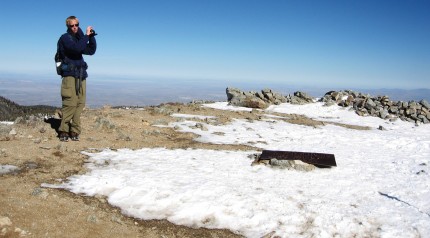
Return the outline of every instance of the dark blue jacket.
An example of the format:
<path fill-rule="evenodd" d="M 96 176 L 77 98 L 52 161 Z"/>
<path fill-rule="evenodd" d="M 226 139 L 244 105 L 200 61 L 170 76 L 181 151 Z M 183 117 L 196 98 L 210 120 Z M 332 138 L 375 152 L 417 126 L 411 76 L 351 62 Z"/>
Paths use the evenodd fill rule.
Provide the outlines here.
<path fill-rule="evenodd" d="M 96 51 L 97 46 L 95 37 L 91 36 L 85 35 L 79 27 L 77 34 L 73 35 L 70 29 L 64 34 L 60 38 L 60 52 L 64 57 L 64 63 L 68 64 L 68 70 L 64 70 L 62 76 L 71 76 L 84 79 L 88 77 L 88 75 L 86 71 L 88 67 L 82 56 L 83 54 L 88 55 L 93 55 Z"/>

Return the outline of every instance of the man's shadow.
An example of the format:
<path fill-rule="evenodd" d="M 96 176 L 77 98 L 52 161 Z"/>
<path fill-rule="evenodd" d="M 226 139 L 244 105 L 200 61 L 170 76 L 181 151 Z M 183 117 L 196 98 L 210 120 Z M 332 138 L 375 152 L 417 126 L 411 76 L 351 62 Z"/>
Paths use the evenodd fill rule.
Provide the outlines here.
<path fill-rule="evenodd" d="M 49 123 L 52 129 L 54 129 L 57 133 L 58 135 L 59 131 L 59 128 L 61 123 L 61 119 L 51 118 L 53 117 L 49 118 L 48 118 L 44 120 L 45 123 Z"/>

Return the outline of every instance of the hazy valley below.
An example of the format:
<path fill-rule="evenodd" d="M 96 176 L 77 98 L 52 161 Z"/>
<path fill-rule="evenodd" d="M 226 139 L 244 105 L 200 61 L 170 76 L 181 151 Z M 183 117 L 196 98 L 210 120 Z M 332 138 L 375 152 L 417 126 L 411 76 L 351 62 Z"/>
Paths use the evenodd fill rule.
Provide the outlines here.
<path fill-rule="evenodd" d="M 156 105 L 168 102 L 181 102 L 185 103 L 195 100 L 227 101 L 225 90 L 228 87 L 235 87 L 245 91 L 258 91 L 265 88 L 269 88 L 284 95 L 292 94 L 296 91 L 303 91 L 314 97 L 321 97 L 327 92 L 331 90 L 341 90 L 348 89 L 372 95 L 385 95 L 389 96 L 391 100 L 402 101 L 418 100 L 425 99 L 430 102 L 430 89 L 416 89 L 412 90 L 396 89 L 366 89 L 344 88 L 320 88 L 314 87 L 296 86 L 286 83 L 248 82 L 244 81 L 210 80 L 201 79 L 197 80 L 155 78 L 149 79 L 124 79 L 101 77 L 96 78 L 89 78 L 87 82 L 87 106 L 91 108 L 97 108 L 105 105 L 118 106 L 141 106 Z M 0 76 L 0 95 L 11 100 L 20 105 L 46 105 L 60 107 L 61 105 L 60 89 L 61 79 L 56 76 L 37 77 L 9 75 L 10 76 Z"/>

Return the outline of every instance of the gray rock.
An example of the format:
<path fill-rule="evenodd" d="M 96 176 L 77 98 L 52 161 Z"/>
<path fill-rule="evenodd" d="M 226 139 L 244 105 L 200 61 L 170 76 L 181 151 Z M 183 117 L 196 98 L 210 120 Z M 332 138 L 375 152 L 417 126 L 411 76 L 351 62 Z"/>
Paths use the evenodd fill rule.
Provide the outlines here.
<path fill-rule="evenodd" d="M 276 93 L 274 94 L 275 98 L 275 104 L 286 103 L 287 101 L 286 97 L 280 94 Z"/>
<path fill-rule="evenodd" d="M 327 97 L 325 96 L 331 97 L 332 93 L 336 92 L 334 91 L 330 91 L 326 93 L 325 93 L 324 97 Z"/>
<path fill-rule="evenodd" d="M 268 94 L 272 93 L 272 90 L 267 88 L 263 89 L 260 91 L 264 94 Z"/>
<path fill-rule="evenodd" d="M 346 100 L 346 105 L 349 106 L 353 104 L 354 98 L 352 95 L 349 95 Z"/>
<path fill-rule="evenodd" d="M 226 91 L 228 101 L 232 100 L 235 97 L 239 97 L 243 96 L 242 91 L 236 88 L 232 88 L 228 87 L 227 86 Z"/>
<path fill-rule="evenodd" d="M 376 107 L 376 105 L 373 100 L 369 98 L 366 102 L 365 105 L 366 109 L 369 109 L 373 107 Z"/>
<path fill-rule="evenodd" d="M 100 129 L 104 129 L 111 130 L 116 128 L 115 124 L 107 118 L 101 117 L 99 117 L 96 119 L 95 128 Z"/>
<path fill-rule="evenodd" d="M 418 110 L 420 110 L 424 107 L 422 105 L 418 103 L 416 106 L 417 111 Z"/>
<path fill-rule="evenodd" d="M 0 165 L 0 175 L 11 174 L 16 174 L 20 172 L 21 171 L 19 167 L 11 165 Z"/>
<path fill-rule="evenodd" d="M 245 107 L 252 108 L 266 109 L 269 105 L 267 104 L 261 99 L 257 97 L 247 97 L 241 98 L 235 97 L 230 101 L 230 105 Z"/>
<path fill-rule="evenodd" d="M 269 91 L 262 91 L 263 94 L 266 99 L 271 102 L 274 101 L 274 97 L 271 91 L 271 90 Z"/>
<path fill-rule="evenodd" d="M 35 162 L 29 161 L 31 162 L 27 162 L 24 164 L 26 169 L 36 169 L 40 166 Z"/>
<path fill-rule="evenodd" d="M 387 129 L 381 125 L 378 127 L 378 130 L 386 131 Z"/>
<path fill-rule="evenodd" d="M 299 97 L 295 96 L 291 96 L 287 101 L 292 104 L 301 105 L 302 105 L 309 103 L 305 100 Z"/>
<path fill-rule="evenodd" d="M 389 114 L 387 110 L 384 109 L 379 111 L 381 119 L 382 118 L 383 119 L 387 118 L 387 117 Z"/>
<path fill-rule="evenodd" d="M 278 99 L 275 99 L 273 103 L 273 104 L 278 105 L 279 105 L 284 102 Z"/>
<path fill-rule="evenodd" d="M 264 94 L 261 92 L 257 92 L 256 95 L 257 97 L 263 100 L 265 99 Z"/>
<path fill-rule="evenodd" d="M 228 87 L 226 90 L 227 98 L 230 105 L 247 107 L 252 108 L 256 108 L 263 109 L 267 108 L 270 104 L 278 104 L 282 103 L 287 102 L 286 98 L 282 94 L 274 92 L 270 89 L 264 89 L 259 92 L 249 91 L 251 92 L 243 92 L 236 88 L 232 88 Z"/>
<path fill-rule="evenodd" d="M 390 106 L 389 108 L 389 112 L 393 113 L 397 113 L 399 109 L 398 108 L 397 106 Z"/>
<path fill-rule="evenodd" d="M 430 105 L 427 101 L 423 99 L 423 100 L 420 101 L 420 104 L 428 110 L 430 110 Z"/>
<path fill-rule="evenodd" d="M 419 120 L 418 116 L 416 115 L 418 114 L 411 114 L 409 117 L 415 121 Z"/>
<path fill-rule="evenodd" d="M 356 98 L 354 101 L 354 105 L 358 108 L 363 108 L 365 104 L 365 100 L 361 98 Z"/>
<path fill-rule="evenodd" d="M 268 104 L 262 100 L 258 98 L 246 98 L 244 101 L 244 102 L 245 107 L 254 108 L 265 109 L 270 105 Z"/>
<path fill-rule="evenodd" d="M 198 128 L 203 131 L 208 131 L 207 127 L 203 124 L 201 123 L 196 123 L 195 127 Z"/>
<path fill-rule="evenodd" d="M 96 215 L 89 215 L 87 218 L 87 222 L 96 223 L 98 222 L 98 219 Z"/>
<path fill-rule="evenodd" d="M 365 108 L 361 108 L 361 109 L 356 110 L 356 114 L 358 114 L 360 116 L 364 116 L 368 115 L 368 113 L 366 109 Z"/>
<path fill-rule="evenodd" d="M 244 96 L 247 97 L 252 97 L 256 96 L 256 92 L 251 91 L 249 92 L 243 92 Z"/>
<path fill-rule="evenodd" d="M 44 199 L 46 199 L 48 197 L 49 193 L 44 189 L 37 187 L 38 188 L 34 188 L 31 194 L 31 195 L 36 197 L 40 197 Z"/>
<path fill-rule="evenodd" d="M 283 169 L 295 170 L 300 171 L 311 171 L 315 169 L 316 168 L 314 165 L 305 163 L 299 160 L 283 160 L 271 159 L 269 163 L 271 166 L 276 167 Z"/>
<path fill-rule="evenodd" d="M 410 103 L 409 101 L 409 108 L 415 108 L 416 110 L 417 103 L 415 101 L 411 101 Z"/>
<path fill-rule="evenodd" d="M 300 91 L 296 91 L 295 93 L 294 91 L 294 96 L 298 97 L 309 103 L 312 102 L 313 102 L 314 99 L 306 93 Z"/>
<path fill-rule="evenodd" d="M 341 93 L 339 92 L 333 92 L 331 93 L 331 97 L 334 101 L 338 102 L 338 101 L 341 97 Z"/>
<path fill-rule="evenodd" d="M 415 123 L 415 120 L 414 120 L 410 118 L 406 117 L 405 120 L 409 122 Z"/>
<path fill-rule="evenodd" d="M 429 122 L 429 121 L 426 116 L 422 115 L 420 115 L 419 114 L 418 119 L 425 124 L 428 124 Z"/>
<path fill-rule="evenodd" d="M 414 113 L 412 111 L 410 108 L 407 108 L 404 113 L 406 116 L 409 116 Z"/>

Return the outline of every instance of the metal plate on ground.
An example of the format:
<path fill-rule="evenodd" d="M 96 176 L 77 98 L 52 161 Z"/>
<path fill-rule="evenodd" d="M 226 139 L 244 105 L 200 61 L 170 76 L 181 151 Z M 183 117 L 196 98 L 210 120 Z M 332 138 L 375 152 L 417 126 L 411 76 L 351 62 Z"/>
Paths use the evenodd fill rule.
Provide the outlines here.
<path fill-rule="evenodd" d="M 307 152 L 285 151 L 284 151 L 263 150 L 261 156 L 260 154 L 259 160 L 268 160 L 272 159 L 285 160 L 300 160 L 306 163 L 323 166 L 337 166 L 334 154 L 318 153 Z"/>

